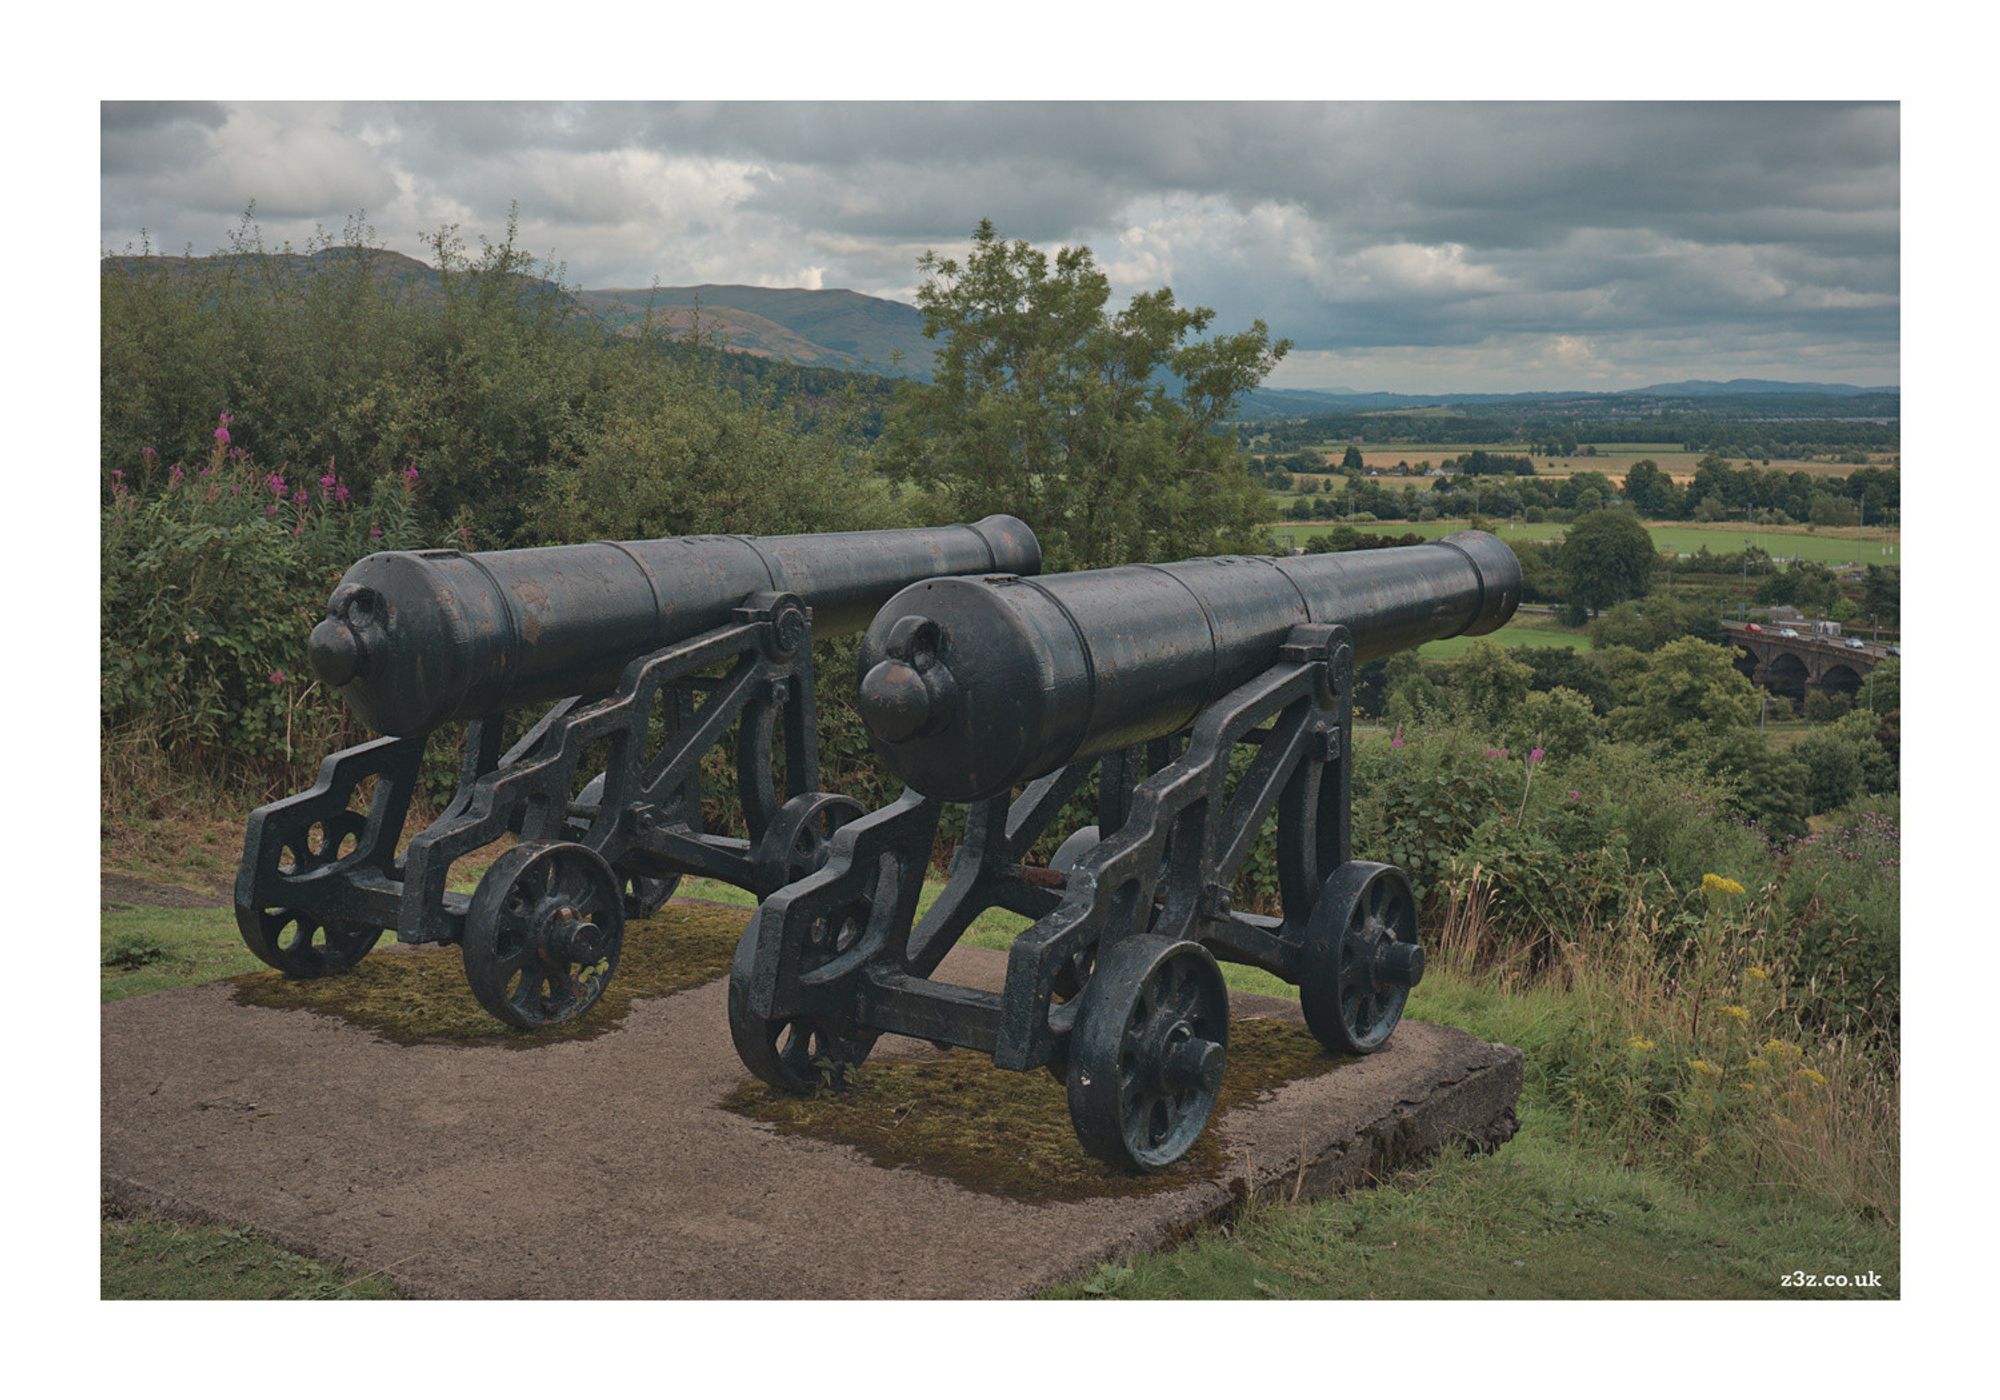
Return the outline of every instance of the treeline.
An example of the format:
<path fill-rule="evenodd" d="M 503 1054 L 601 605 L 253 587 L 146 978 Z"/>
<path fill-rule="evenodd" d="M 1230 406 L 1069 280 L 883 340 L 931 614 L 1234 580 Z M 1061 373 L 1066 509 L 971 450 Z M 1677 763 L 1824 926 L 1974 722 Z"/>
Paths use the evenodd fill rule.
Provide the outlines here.
<path fill-rule="evenodd" d="M 1747 509 L 1758 524 L 1891 525 L 1900 520 L 1900 469 L 1868 467 L 1842 477 L 1734 466 L 1720 458 L 1703 459 L 1694 478 L 1684 487 L 1649 459 L 1640 460 L 1621 481 L 1595 471 L 1581 471 L 1565 477 L 1519 475 L 1485 476 L 1463 472 L 1437 479 L 1430 488 L 1350 477 L 1344 493 L 1307 493 L 1291 503 L 1285 515 L 1294 520 L 1424 521 L 1474 516 L 1566 523 L 1577 515 L 1623 501 L 1648 519 L 1705 521 L 1742 520 Z"/>
<path fill-rule="evenodd" d="M 1244 442 L 1279 452 L 1330 442 L 1482 444 L 1511 443 L 1551 450 L 1549 455 L 1575 456 L 1581 444 L 1678 443 L 1683 450 L 1749 460 L 1808 460 L 1900 451 L 1899 397 L 1895 396 L 1783 396 L 1730 396 L 1724 408 L 1648 413 L 1637 403 L 1614 409 L 1580 402 L 1571 413 L 1555 416 L 1545 401 L 1512 410 L 1489 404 L 1462 405 L 1452 414 L 1370 412 L 1238 425 Z"/>

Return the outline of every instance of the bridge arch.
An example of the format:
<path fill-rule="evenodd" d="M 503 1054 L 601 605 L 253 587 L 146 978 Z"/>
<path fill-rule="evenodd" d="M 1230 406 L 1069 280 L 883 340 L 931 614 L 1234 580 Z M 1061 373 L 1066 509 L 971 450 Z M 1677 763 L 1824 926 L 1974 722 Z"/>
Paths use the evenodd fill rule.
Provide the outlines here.
<path fill-rule="evenodd" d="M 1863 684 L 1863 677 L 1854 667 L 1844 662 L 1836 662 L 1825 669 L 1819 677 L 1818 684 L 1824 691 L 1841 693 L 1852 699 L 1857 695 Z"/>
<path fill-rule="evenodd" d="M 1773 693 L 1796 702 L 1802 702 L 1810 679 L 1810 669 L 1806 660 L 1794 652 L 1784 651 L 1774 654 L 1763 668 L 1765 684 Z"/>

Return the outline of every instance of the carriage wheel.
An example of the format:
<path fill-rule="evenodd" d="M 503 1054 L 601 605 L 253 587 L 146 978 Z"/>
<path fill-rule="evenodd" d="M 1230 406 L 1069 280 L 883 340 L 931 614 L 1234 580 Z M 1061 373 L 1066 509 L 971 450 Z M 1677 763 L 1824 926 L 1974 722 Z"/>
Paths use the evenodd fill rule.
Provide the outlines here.
<path fill-rule="evenodd" d="M 1308 922 L 1300 985 L 1302 1007 L 1308 1026 L 1327 1049 L 1361 1055 L 1380 1049 L 1398 1024 L 1410 990 L 1421 980 L 1425 959 L 1417 938 L 1416 899 L 1406 875 L 1394 866 L 1368 862 L 1347 862 L 1330 875 Z"/>
<path fill-rule="evenodd" d="M 1217 1102 L 1226 1058 L 1228 1007 L 1226 989 L 1214 957 L 1200 944 L 1148 934 L 1125 937 L 1097 961 L 1069 1047 L 1068 1102 L 1076 1134 L 1090 1154 L 1117 1168 L 1148 1172 L 1166 1168 L 1186 1153 L 1204 1128 Z"/>
<path fill-rule="evenodd" d="M 306 979 L 342 973 L 352 968 L 375 946 L 384 929 L 339 919 L 322 919 L 295 909 L 238 910 L 238 923 L 246 945 L 253 954 L 289 978 Z"/>
<path fill-rule="evenodd" d="M 622 945 L 624 916 L 622 882 L 597 853 L 579 844 L 530 842 L 518 845 L 494 862 L 480 882 L 467 913 L 463 949 L 466 978 L 481 1005 L 503 1022 L 528 1030 L 575 1021 L 597 1003 L 616 967 Z"/>
<path fill-rule="evenodd" d="M 865 809 L 858 801 L 838 794 L 804 793 L 790 799 L 780 808 L 759 845 L 754 859 L 760 876 L 773 891 L 821 869 L 828 859 L 833 835 L 840 827 L 862 815 Z"/>
<path fill-rule="evenodd" d="M 872 1047 L 873 1036 L 837 1035 L 813 1017 L 766 1018 L 749 1010 L 750 988 L 762 910 L 751 919 L 740 939 L 732 963 L 727 992 L 727 1010 L 732 1040 L 743 1063 L 759 1078 L 777 1088 L 800 1095 L 845 1088 L 847 1073 L 860 1064 Z M 825 932 L 817 925 L 805 955 L 817 964 L 848 948 L 866 927 L 869 906 L 862 902 Z"/>

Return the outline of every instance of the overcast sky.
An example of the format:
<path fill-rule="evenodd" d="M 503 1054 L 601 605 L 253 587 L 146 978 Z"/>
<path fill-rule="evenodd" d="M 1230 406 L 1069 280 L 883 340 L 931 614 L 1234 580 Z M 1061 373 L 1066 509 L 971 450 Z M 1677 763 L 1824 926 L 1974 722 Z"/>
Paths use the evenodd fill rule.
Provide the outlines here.
<path fill-rule="evenodd" d="M 382 244 L 416 254 L 424 231 L 455 222 L 470 239 L 499 232 L 516 201 L 526 246 L 564 261 L 569 281 L 588 287 L 709 282 L 844 288 L 910 301 L 922 251 L 957 252 L 980 217 L 1041 246 L 1088 243 L 1122 295 L 1166 284 L 1234 329 L 1259 316 L 1296 345 L 1273 384 L 1415 391 L 1625 387 L 1668 379 L 1752 376 L 1884 384 L 1899 381 L 1899 116 L 1894 104 L 584 104 L 143 104 L 106 104 L 102 121 L 102 244 L 119 251 L 147 232 L 157 250 L 213 252 L 251 200 L 268 240 L 297 239 L 363 210 Z"/>

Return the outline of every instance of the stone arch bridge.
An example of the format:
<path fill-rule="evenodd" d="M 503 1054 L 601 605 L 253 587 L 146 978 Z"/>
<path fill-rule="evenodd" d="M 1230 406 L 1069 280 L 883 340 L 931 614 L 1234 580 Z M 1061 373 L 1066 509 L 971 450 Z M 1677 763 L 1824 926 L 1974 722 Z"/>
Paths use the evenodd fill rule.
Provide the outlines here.
<path fill-rule="evenodd" d="M 1737 667 L 1756 683 L 1780 696 L 1800 702 L 1811 688 L 1855 697 L 1869 672 L 1890 654 L 1888 647 L 1871 643 L 1850 647 L 1847 639 L 1816 636 L 1794 628 L 1796 635 L 1785 635 L 1783 625 L 1767 624 L 1757 631 L 1742 623 L 1725 624 L 1726 639 L 1738 650 Z"/>

